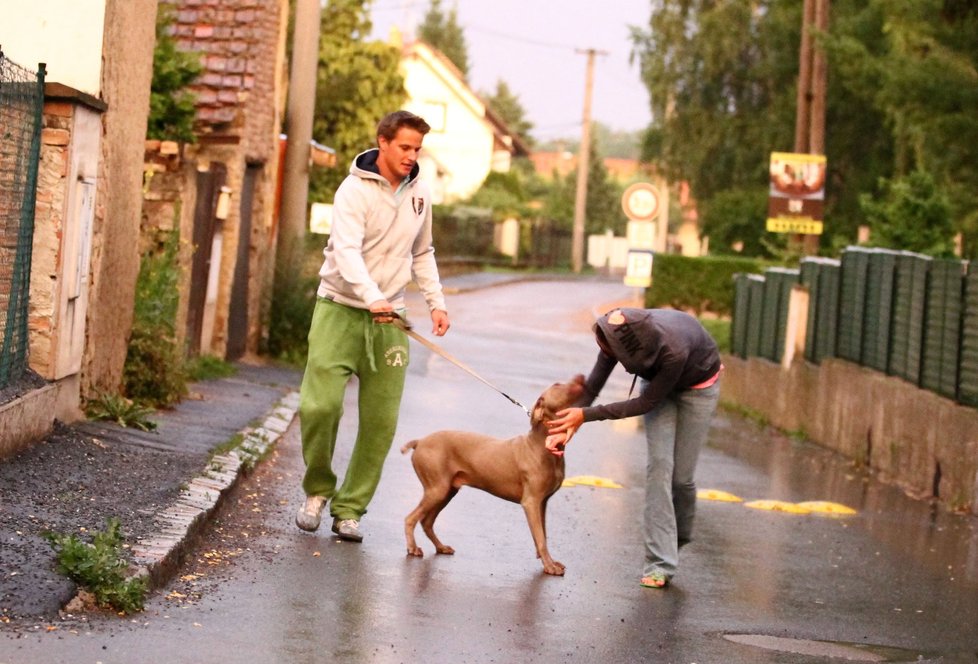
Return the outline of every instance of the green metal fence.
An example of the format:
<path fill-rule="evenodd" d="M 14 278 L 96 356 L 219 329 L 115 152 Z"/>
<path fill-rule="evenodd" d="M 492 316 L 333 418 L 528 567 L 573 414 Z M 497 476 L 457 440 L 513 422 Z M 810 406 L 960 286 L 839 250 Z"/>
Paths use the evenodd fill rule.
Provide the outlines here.
<path fill-rule="evenodd" d="M 22 376 L 27 369 L 28 335 L 27 317 L 35 202 L 43 105 L 44 65 L 35 74 L 7 59 L 0 49 L 0 388 L 5 387 Z"/>
<path fill-rule="evenodd" d="M 798 271 L 770 268 L 761 275 L 736 275 L 731 340 L 733 353 L 742 357 L 758 357 L 780 362 L 784 353 L 788 298 L 793 284 L 800 283 L 810 291 L 804 358 L 814 364 L 835 356 L 889 374 L 967 405 L 978 406 L 978 268 L 970 273 L 967 261 L 938 259 L 908 252 L 848 247 L 839 261 L 817 258 L 804 258 Z"/>
<path fill-rule="evenodd" d="M 958 400 L 964 404 L 978 407 L 978 270 L 969 271 L 966 280 L 964 306 L 962 321 L 962 338 L 960 356 L 958 384 Z"/>

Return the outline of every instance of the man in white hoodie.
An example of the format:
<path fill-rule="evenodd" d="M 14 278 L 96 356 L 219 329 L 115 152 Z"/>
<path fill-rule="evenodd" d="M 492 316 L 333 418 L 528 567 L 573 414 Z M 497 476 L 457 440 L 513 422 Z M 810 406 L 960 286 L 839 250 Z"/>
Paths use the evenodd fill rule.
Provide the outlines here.
<path fill-rule="evenodd" d="M 317 531 L 324 506 L 329 502 L 333 531 L 343 540 L 361 542 L 360 521 L 380 481 L 382 467 L 394 437 L 408 361 L 408 336 L 391 322 L 404 313 L 404 290 L 412 279 L 417 282 L 429 308 L 433 334 L 443 336 L 450 326 L 432 246 L 432 216 L 429 190 L 419 179 L 418 155 L 429 126 L 422 118 L 404 110 L 385 115 L 377 127 L 377 147 L 358 154 L 334 197 L 332 228 L 320 273 L 321 281 L 310 331 L 308 359 L 300 391 L 300 418 L 303 455 L 306 466 L 303 488 L 307 497 L 295 519 L 299 529 Z M 346 386 L 352 374 L 359 378 L 359 427 L 348 469 L 338 489 L 332 461 Z"/>

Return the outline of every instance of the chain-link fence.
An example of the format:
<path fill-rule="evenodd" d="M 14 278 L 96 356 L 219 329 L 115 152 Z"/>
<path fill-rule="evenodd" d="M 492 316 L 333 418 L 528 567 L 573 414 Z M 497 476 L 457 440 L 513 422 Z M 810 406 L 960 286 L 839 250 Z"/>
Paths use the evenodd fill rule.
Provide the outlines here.
<path fill-rule="evenodd" d="M 33 231 L 43 103 L 44 68 L 42 64 L 36 74 L 10 61 L 0 52 L 0 388 L 5 387 L 22 376 L 27 369 L 28 337 L 27 317 Z"/>

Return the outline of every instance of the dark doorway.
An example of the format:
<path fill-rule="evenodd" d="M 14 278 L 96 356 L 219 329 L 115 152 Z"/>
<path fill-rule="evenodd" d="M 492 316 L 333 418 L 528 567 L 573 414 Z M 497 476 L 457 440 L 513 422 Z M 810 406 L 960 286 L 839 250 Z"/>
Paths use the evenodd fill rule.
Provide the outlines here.
<path fill-rule="evenodd" d="M 200 354 L 203 322 L 208 280 L 210 271 L 212 245 L 217 222 L 216 215 L 218 199 L 227 177 L 227 170 L 224 164 L 212 161 L 207 171 L 198 171 L 196 181 L 197 194 L 193 226 L 193 248 L 186 334 L 186 349 L 188 357 L 195 357 Z"/>
<path fill-rule="evenodd" d="M 244 177 L 240 199 L 240 223 L 234 274 L 230 297 L 230 307 L 228 317 L 228 336 L 226 354 L 226 360 L 235 360 L 243 356 L 247 350 L 249 288 L 251 233 L 255 185 L 261 172 L 261 165 L 248 165 Z"/>

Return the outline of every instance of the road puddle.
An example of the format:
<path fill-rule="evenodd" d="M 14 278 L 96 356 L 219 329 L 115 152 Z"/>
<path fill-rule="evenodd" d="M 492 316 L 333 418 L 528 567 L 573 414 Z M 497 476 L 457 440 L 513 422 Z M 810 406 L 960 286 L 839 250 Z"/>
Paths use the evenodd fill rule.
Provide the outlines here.
<path fill-rule="evenodd" d="M 826 657 L 848 661 L 867 662 L 935 662 L 944 661 L 943 657 L 904 649 L 880 645 L 788 638 L 754 634 L 725 634 L 723 638 L 734 643 L 787 653 L 817 657 Z"/>

